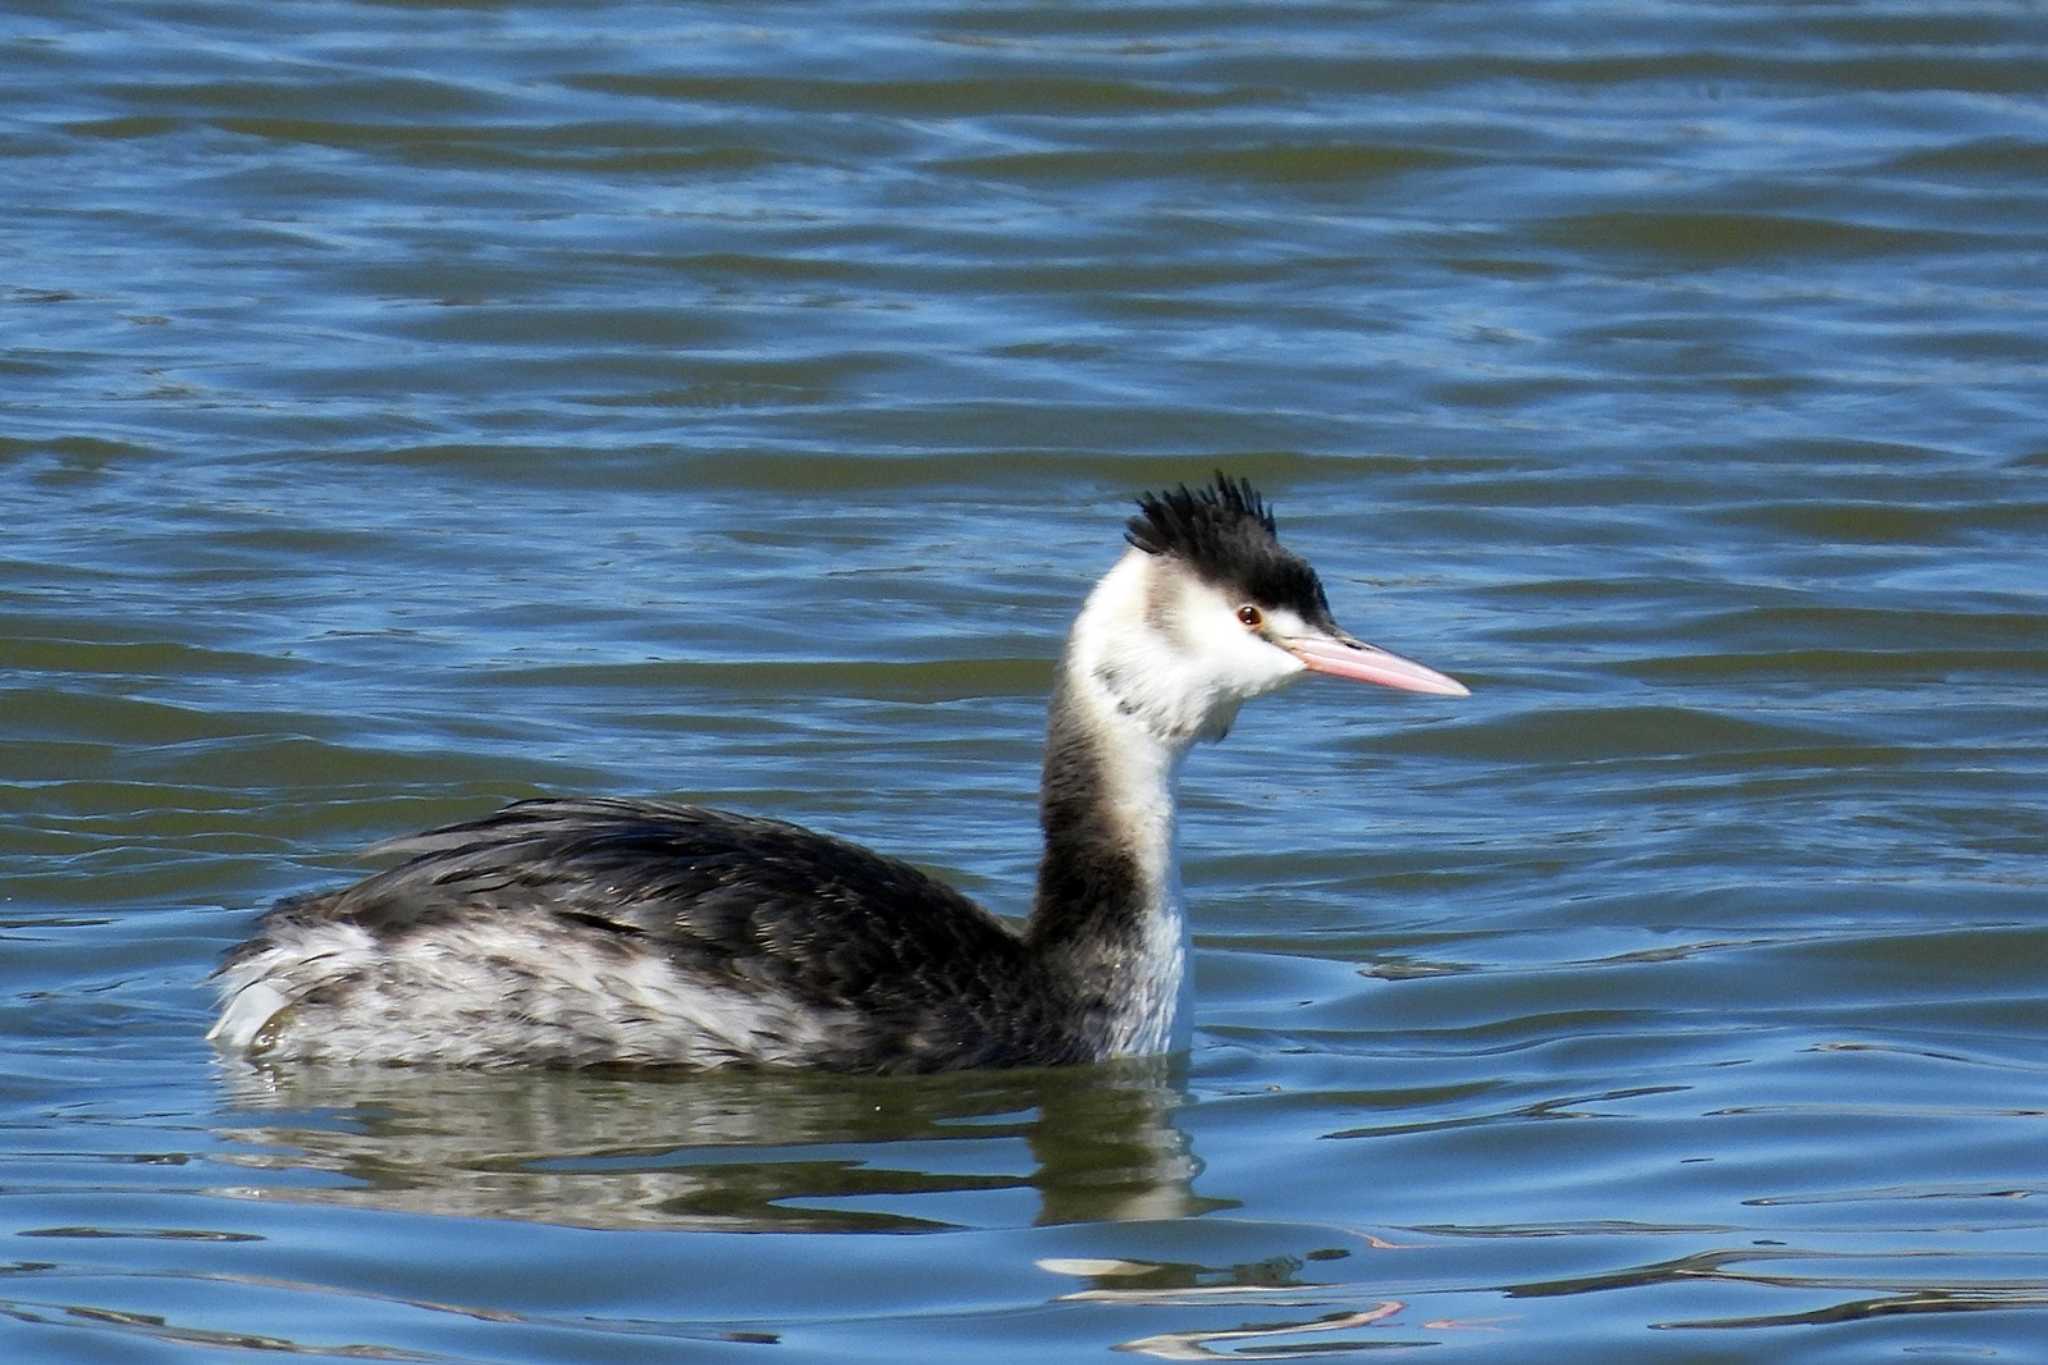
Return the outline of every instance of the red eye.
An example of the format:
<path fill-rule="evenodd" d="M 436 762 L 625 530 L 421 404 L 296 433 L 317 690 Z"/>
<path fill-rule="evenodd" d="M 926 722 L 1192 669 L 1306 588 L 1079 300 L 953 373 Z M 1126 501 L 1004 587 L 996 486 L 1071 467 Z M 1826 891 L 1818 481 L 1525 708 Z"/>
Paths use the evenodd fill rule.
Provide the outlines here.
<path fill-rule="evenodd" d="M 1236 613 L 1237 618 L 1245 627 L 1257 629 L 1263 622 L 1263 616 L 1259 609 L 1255 606 L 1247 604 L 1239 608 Z"/>

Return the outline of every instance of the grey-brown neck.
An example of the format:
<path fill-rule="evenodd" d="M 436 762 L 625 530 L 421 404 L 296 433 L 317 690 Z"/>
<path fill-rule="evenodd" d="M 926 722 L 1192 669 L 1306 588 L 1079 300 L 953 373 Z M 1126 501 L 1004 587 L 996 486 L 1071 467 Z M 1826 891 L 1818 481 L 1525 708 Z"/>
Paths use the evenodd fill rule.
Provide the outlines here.
<path fill-rule="evenodd" d="M 1148 563 L 1136 554 L 1117 567 L 1090 598 L 1070 637 L 1051 702 L 1041 800 L 1044 847 L 1029 933 L 1031 941 L 1075 987 L 1108 1056 L 1157 1052 L 1184 1045 L 1188 934 L 1177 863 L 1174 788 L 1181 763 L 1201 727 L 1177 729 L 1166 723 L 1144 685 L 1171 671 L 1173 659 L 1142 657 L 1165 646 L 1142 616 Z"/>

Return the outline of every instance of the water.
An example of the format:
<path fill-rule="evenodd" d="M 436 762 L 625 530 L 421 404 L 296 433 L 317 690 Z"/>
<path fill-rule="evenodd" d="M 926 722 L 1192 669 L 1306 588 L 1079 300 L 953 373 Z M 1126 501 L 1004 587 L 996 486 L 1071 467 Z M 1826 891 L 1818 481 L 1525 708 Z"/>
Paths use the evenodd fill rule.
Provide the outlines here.
<path fill-rule="evenodd" d="M 880 1359 L 1272 1358 L 1428 1346 L 1431 1360 L 2039 1359 L 2048 1305 L 2048 917 L 2043 916 L 2048 430 L 2048 35 L 2032 5 L 566 5 L 40 3 L 0 17 L 0 803 L 0 1352 L 19 1360 L 185 1360 L 267 1351 L 427 1360 Z M 1223 466 L 1261 483 L 1351 627 L 1471 682 L 1463 703 L 1313 684 L 1255 708 L 1188 772 L 1186 842 L 1198 948 L 1197 1041 L 1185 1064 L 897 1081 L 249 1070 L 208 1049 L 206 972 L 271 897 L 352 876 L 360 844 L 541 791 L 659 793 L 791 817 L 916 857 L 1007 912 L 1029 886 L 1039 713 L 1060 631 L 1115 544 L 1130 494 Z"/>

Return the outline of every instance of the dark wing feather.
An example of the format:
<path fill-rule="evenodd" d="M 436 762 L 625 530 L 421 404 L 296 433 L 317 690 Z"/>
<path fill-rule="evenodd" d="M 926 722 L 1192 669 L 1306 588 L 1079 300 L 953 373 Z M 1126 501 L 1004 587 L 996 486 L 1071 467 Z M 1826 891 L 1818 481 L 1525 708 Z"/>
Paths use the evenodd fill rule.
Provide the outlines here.
<path fill-rule="evenodd" d="M 518 802 L 488 817 L 382 843 L 371 852 L 404 856 L 408 861 L 340 891 L 283 902 L 277 915 L 344 920 L 393 939 L 446 918 L 541 914 L 583 926 L 604 946 L 662 953 L 683 971 L 743 990 L 779 991 L 821 1011 L 850 1011 L 863 1022 L 843 1040 L 847 1053 L 823 1064 L 874 1070 L 1069 1060 L 1075 1042 L 1053 985 L 1014 930 L 953 889 L 899 860 L 790 824 L 678 804 L 624 799 L 541 800 Z"/>

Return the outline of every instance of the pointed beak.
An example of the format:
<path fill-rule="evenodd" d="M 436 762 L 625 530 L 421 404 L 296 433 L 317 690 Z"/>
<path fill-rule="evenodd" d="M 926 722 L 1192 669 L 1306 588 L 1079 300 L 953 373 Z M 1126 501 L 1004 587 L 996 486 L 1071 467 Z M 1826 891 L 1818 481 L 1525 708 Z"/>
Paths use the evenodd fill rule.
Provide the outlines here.
<path fill-rule="evenodd" d="M 1469 689 L 1455 679 L 1427 667 L 1339 632 L 1332 634 L 1312 634 L 1275 641 L 1312 671 L 1421 693 L 1457 697 L 1470 696 Z"/>

